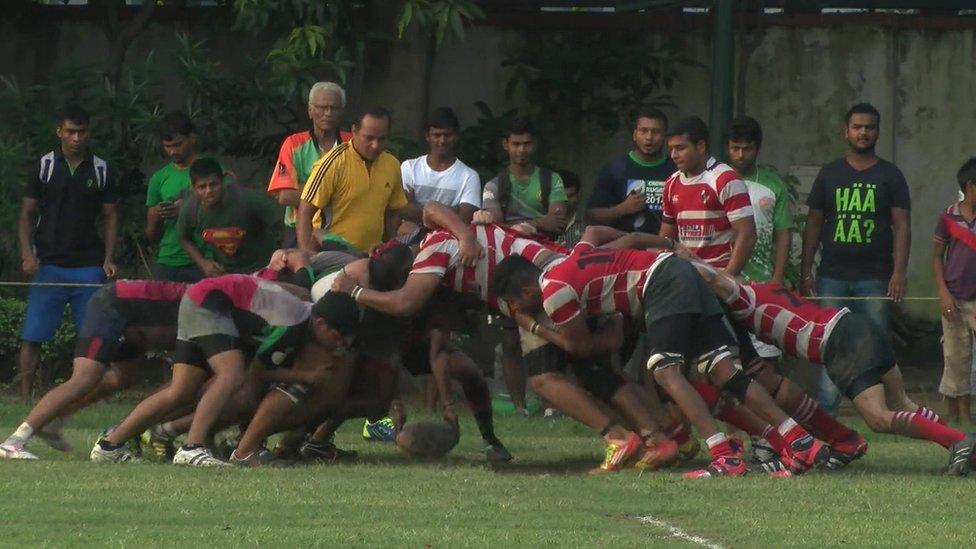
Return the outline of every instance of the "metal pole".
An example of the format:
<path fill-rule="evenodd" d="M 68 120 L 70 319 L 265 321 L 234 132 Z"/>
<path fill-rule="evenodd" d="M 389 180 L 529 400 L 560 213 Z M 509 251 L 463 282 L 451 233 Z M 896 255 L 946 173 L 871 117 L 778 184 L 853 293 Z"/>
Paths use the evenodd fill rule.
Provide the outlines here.
<path fill-rule="evenodd" d="M 724 133 L 733 111 L 734 65 L 733 0 L 714 0 L 712 9 L 714 20 L 712 48 L 712 62 L 709 125 L 710 148 L 714 157 L 724 160 L 726 155 L 723 139 Z"/>

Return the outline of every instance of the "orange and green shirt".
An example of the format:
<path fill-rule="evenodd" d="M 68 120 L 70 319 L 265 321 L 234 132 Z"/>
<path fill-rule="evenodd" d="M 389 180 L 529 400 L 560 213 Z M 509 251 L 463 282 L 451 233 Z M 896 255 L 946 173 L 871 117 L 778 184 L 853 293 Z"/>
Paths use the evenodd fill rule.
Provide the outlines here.
<path fill-rule="evenodd" d="M 282 190 L 300 190 L 307 180 L 315 162 L 319 160 L 324 152 L 319 146 L 312 130 L 292 134 L 285 139 L 280 149 L 277 161 L 267 189 L 268 193 L 273 195 Z M 287 206 L 285 210 L 284 224 L 288 227 L 295 227 L 296 213 L 292 206 Z M 351 134 L 340 130 L 337 145 L 349 141 Z M 313 218 L 313 228 L 320 228 L 322 224 L 321 211 Z"/>

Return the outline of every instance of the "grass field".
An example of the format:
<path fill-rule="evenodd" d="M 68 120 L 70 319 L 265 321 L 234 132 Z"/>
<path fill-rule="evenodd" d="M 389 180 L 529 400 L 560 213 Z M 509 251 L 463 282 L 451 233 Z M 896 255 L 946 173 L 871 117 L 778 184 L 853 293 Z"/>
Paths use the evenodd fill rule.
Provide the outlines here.
<path fill-rule="evenodd" d="M 42 462 L 0 462 L 0 546 L 21 546 L 214 544 L 218 545 L 461 547 L 465 546 L 689 546 L 708 544 L 737 547 L 826 546 L 971 546 L 976 544 L 976 519 L 972 510 L 976 478 L 944 478 L 937 475 L 946 453 L 933 445 L 867 433 L 860 422 L 852 422 L 871 442 L 870 454 L 841 473 L 817 473 L 787 480 L 756 476 L 733 479 L 686 481 L 673 471 L 639 474 L 634 471 L 588 478 L 584 471 L 598 461 L 603 447 L 594 435 L 566 420 L 501 418 L 497 430 L 518 461 L 495 471 L 484 466 L 473 422 L 464 422 L 461 443 L 446 460 L 434 463 L 414 463 L 387 444 L 364 442 L 351 424 L 338 436 L 339 445 L 361 451 L 358 464 L 270 470 L 197 470 L 161 464 L 115 465 L 89 463 L 86 458 L 97 432 L 123 415 L 128 407 L 106 403 L 74 417 L 67 431 L 78 447 L 71 454 L 58 454 L 36 440 L 32 445 Z M 21 420 L 26 408 L 0 399 L 0 425 L 4 437 Z M 699 541 L 676 538 L 674 528 Z"/>

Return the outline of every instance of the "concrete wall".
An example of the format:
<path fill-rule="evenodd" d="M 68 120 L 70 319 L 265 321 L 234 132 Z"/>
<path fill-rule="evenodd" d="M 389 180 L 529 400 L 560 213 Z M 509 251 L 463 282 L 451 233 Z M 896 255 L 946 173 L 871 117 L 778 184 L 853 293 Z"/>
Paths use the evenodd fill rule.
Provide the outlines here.
<path fill-rule="evenodd" d="M 974 150 L 970 129 L 976 112 L 976 48 L 973 30 L 911 30 L 861 25 L 823 27 L 772 27 L 748 32 L 757 45 L 740 71 L 743 111 L 762 121 L 767 138 L 760 160 L 786 172 L 796 165 L 818 165 L 844 154 L 842 113 L 855 101 L 871 101 L 883 112 L 879 153 L 901 167 L 911 186 L 913 202 L 913 241 L 910 269 L 912 295 L 935 295 L 930 270 L 930 237 L 936 213 L 955 197 L 954 172 Z M 518 30 L 481 26 L 469 30 L 466 41 L 446 43 L 431 56 L 428 42 L 418 36 L 371 51 L 369 68 L 350 79 L 350 108 L 369 102 L 385 103 L 393 107 L 396 133 L 421 141 L 422 122 L 426 109 L 444 104 L 456 108 L 464 125 L 476 122 L 475 101 L 483 100 L 497 113 L 510 107 L 504 95 L 506 75 L 500 66 L 505 46 L 518 39 Z M 23 82 L 38 81 L 52 63 L 100 64 L 108 48 L 104 38 L 89 22 L 65 21 L 54 34 L 36 29 L 1 28 L 7 38 L 0 45 L 0 74 L 14 74 Z M 164 70 L 175 43 L 173 31 L 189 31 L 194 36 L 205 36 L 228 67 L 244 66 L 248 49 L 260 50 L 251 38 L 228 33 L 202 34 L 201 26 L 183 22 L 156 23 L 134 43 L 128 60 L 141 60 L 153 49 Z M 708 117 L 710 40 L 707 28 L 680 32 L 687 54 L 702 64 L 682 69 L 673 92 L 675 106 L 668 113 L 676 118 L 690 113 Z M 586 130 L 567 138 L 550 155 L 550 162 L 578 171 L 588 186 L 604 160 L 629 146 L 628 131 L 610 137 Z M 274 159 L 229 159 L 232 167 L 256 181 L 266 176 Z M 909 304 L 910 309 L 933 318 L 937 315 L 930 303 Z M 173 107 L 179 107 L 178 90 L 168 93 Z"/>

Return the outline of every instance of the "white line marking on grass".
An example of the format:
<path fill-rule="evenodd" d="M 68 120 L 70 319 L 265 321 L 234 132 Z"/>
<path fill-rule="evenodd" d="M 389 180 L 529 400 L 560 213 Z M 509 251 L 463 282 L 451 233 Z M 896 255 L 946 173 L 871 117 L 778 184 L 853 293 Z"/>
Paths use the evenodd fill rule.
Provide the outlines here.
<path fill-rule="evenodd" d="M 681 539 L 685 541 L 711 549 L 723 549 L 722 546 L 702 537 L 690 534 L 680 528 L 662 520 L 656 518 L 650 515 L 636 517 L 642 524 L 646 524 L 658 527 L 666 531 L 671 537 Z"/>

